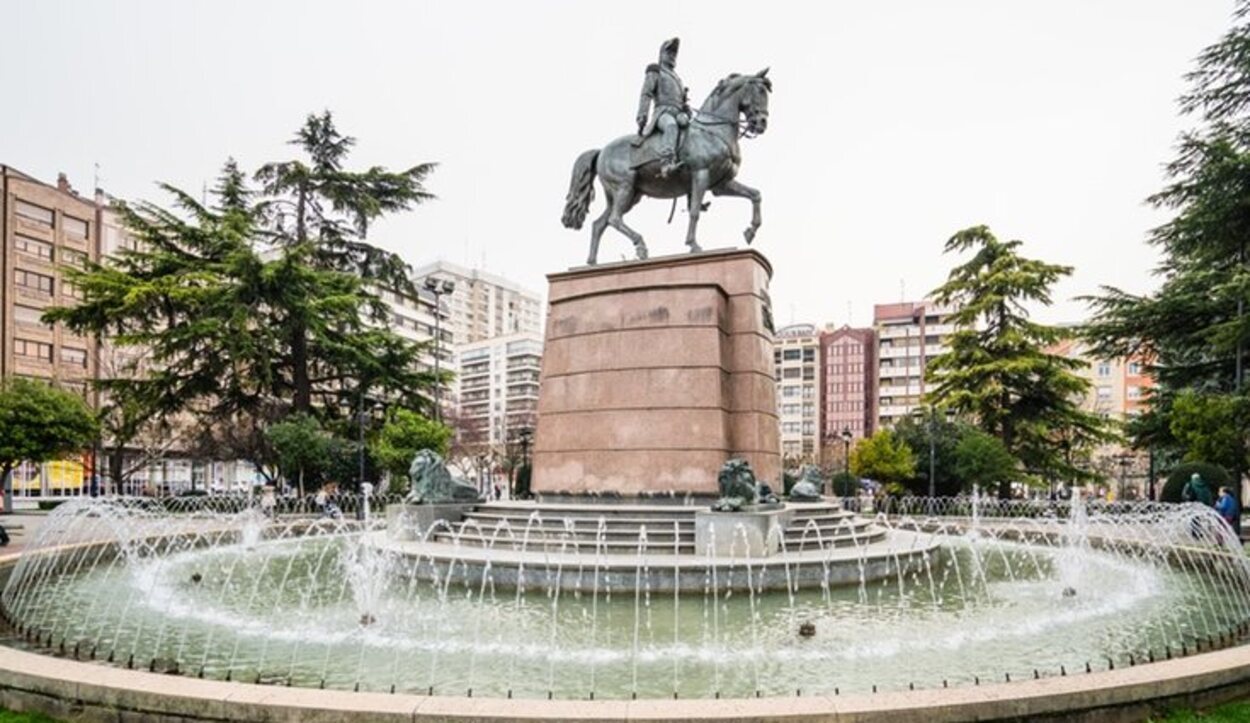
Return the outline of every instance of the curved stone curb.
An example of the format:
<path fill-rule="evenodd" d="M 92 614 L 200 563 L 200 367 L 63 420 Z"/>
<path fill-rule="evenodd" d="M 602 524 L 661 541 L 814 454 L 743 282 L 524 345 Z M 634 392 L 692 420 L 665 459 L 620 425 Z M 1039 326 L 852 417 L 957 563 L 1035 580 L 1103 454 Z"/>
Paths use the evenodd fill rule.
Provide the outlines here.
<path fill-rule="evenodd" d="M 586 701 L 440 697 L 263 686 L 155 674 L 69 660 L 8 648 L 0 648 L 0 704 L 15 710 L 38 710 L 55 715 L 80 715 L 87 718 L 127 719 L 126 713 L 144 720 L 241 721 L 535 721 L 608 720 L 661 721 L 672 720 L 759 721 L 927 721 L 932 723 L 1057 718 L 1105 721 L 1136 720 L 1170 705 L 1206 705 L 1250 694 L 1250 646 L 1239 647 L 1119 670 L 975 687 L 837 696 L 719 700 Z"/>

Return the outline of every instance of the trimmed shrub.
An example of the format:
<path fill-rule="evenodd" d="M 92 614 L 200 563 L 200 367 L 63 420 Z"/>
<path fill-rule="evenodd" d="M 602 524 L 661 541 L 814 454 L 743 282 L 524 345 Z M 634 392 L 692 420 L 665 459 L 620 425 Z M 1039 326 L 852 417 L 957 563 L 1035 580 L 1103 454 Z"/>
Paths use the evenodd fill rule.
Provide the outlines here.
<path fill-rule="evenodd" d="M 838 472 L 831 477 L 831 488 L 833 496 L 844 497 L 851 497 L 859 494 L 860 490 L 859 479 L 854 475 L 847 472 Z"/>
<path fill-rule="evenodd" d="M 1194 473 L 1198 473 L 1211 488 L 1213 496 L 1217 494 L 1219 487 L 1228 485 L 1231 479 L 1229 474 L 1222 468 L 1216 465 L 1203 462 L 1184 463 L 1178 466 L 1169 474 L 1160 494 L 1159 501 L 1177 503 L 1182 502 L 1182 489 Z"/>

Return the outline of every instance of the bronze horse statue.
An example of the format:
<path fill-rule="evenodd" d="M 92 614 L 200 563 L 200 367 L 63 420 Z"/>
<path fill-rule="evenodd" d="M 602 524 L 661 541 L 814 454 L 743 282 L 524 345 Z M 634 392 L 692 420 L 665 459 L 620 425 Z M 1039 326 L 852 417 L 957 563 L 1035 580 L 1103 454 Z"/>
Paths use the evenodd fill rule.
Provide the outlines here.
<path fill-rule="evenodd" d="M 753 204 L 752 221 L 743 234 L 750 245 L 761 223 L 761 193 L 735 180 L 741 161 L 739 136 L 753 137 L 767 130 L 768 102 L 772 86 L 766 69 L 754 75 L 732 74 L 719 82 L 686 129 L 677 154 L 682 166 L 665 177 L 653 145 L 659 141 L 657 135 L 648 138 L 636 149 L 637 135 L 622 136 L 601 149 L 592 149 L 580 155 L 574 165 L 562 221 L 566 228 L 581 229 L 594 197 L 593 181 L 598 174 L 608 204 L 604 212 L 593 222 L 588 264 L 596 264 L 601 235 L 609 225 L 632 240 L 639 259 L 648 258 L 647 248 L 642 236 L 623 222 L 623 216 L 644 196 L 672 200 L 686 195 L 689 218 L 686 242 L 692 252 L 701 251 L 695 236 L 705 194 L 748 198 Z"/>

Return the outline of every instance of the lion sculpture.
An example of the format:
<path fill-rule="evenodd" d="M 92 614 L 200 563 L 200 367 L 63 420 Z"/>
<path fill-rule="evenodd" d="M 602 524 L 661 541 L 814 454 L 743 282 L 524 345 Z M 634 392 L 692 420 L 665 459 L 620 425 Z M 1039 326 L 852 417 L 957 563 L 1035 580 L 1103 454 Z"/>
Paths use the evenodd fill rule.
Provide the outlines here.
<path fill-rule="evenodd" d="M 788 497 L 793 501 L 814 502 L 820 500 L 823 493 L 824 481 L 819 469 L 814 465 L 805 465 L 802 470 L 800 480 L 792 486 Z"/>
<path fill-rule="evenodd" d="M 416 454 L 409 468 L 410 490 L 405 499 L 406 504 L 436 504 L 480 501 L 480 495 L 476 487 L 454 477 L 447 468 L 441 456 L 432 450 L 424 449 Z"/>
<path fill-rule="evenodd" d="M 745 459 L 735 458 L 727 461 L 723 466 L 718 476 L 718 484 L 721 497 L 711 508 L 715 511 L 739 511 L 745 506 L 757 504 L 761 502 L 777 502 L 776 498 L 767 486 L 758 484 L 753 471 Z"/>

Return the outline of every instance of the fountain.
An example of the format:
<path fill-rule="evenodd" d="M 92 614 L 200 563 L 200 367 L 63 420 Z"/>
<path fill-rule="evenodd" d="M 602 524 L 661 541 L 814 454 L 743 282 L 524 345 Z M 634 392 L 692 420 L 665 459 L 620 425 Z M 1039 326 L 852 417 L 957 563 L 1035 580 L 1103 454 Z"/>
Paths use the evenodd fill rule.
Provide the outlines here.
<path fill-rule="evenodd" d="M 482 502 L 429 451 L 419 452 L 410 471 L 414 490 L 404 499 L 363 493 L 327 501 L 345 516 L 318 516 L 305 501 L 264 496 L 175 499 L 103 498 L 72 500 L 53 511 L 20 556 L 0 558 L 1 688 L 6 703 L 156 719 L 225 720 L 524 718 L 670 719 L 674 717 L 867 719 L 874 713 L 928 720 L 1053 717 L 1202 696 L 1204 702 L 1250 690 L 1250 565 L 1214 511 L 1197 506 L 1072 502 L 1006 502 L 985 498 L 856 500 L 853 508 L 807 484 L 785 503 L 762 498 L 756 479 L 777 484 L 781 475 L 767 258 L 753 250 L 700 250 L 693 237 L 701 203 L 691 204 L 690 254 L 649 259 L 636 239 L 640 260 L 553 273 L 532 466 L 535 500 Z M 753 135 L 765 131 L 772 83 L 764 73 L 727 75 L 707 103 L 721 121 L 687 133 L 716 135 L 715 153 L 737 156 L 737 120 Z M 578 159 L 566 206 L 566 225 L 584 221 L 596 173 L 653 167 L 632 162 L 629 137 Z M 751 198 L 756 209 L 748 240 L 760 223 L 758 193 L 740 184 L 710 190 Z M 593 224 L 592 265 L 608 215 Z M 619 158 L 597 172 L 597 154 Z"/>
<path fill-rule="evenodd" d="M 1064 517 L 987 518 L 983 499 L 974 537 L 966 517 L 878 517 L 868 522 L 816 504 L 784 533 L 785 551 L 774 558 L 749 557 L 742 542 L 722 556 L 683 547 L 682 520 L 638 525 L 631 538 L 606 513 L 595 517 L 514 503 L 484 504 L 458 523 L 434 523 L 418 540 L 397 541 L 376 515 L 358 521 L 315 519 L 289 512 L 265 521 L 258 535 L 252 511 L 222 512 L 192 503 L 172 509 L 130 498 L 72 501 L 55 510 L 9 576 L 0 602 L 21 646 L 94 652 L 97 660 L 206 678 L 349 690 L 547 699 L 696 698 L 813 695 L 957 686 L 1173 657 L 1234 641 L 1250 621 L 1250 577 L 1245 560 L 1213 514 L 1189 507 L 1112 512 L 1086 509 L 1077 496 Z M 885 556 L 880 575 L 860 572 L 872 553 Z M 378 497 L 377 507 L 401 504 Z"/>

